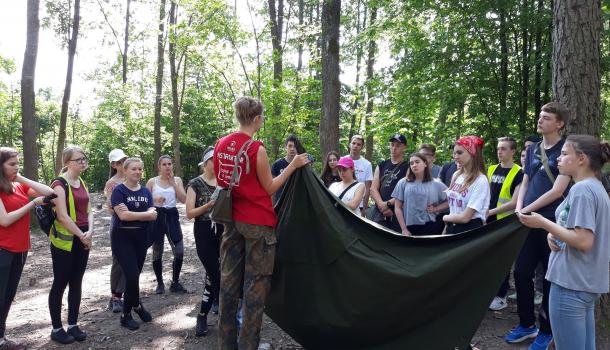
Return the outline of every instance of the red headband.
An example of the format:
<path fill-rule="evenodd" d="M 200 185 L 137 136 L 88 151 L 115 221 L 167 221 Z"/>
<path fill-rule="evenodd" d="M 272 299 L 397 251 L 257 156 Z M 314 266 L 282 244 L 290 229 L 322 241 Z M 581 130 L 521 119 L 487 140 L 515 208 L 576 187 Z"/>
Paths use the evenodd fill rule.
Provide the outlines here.
<path fill-rule="evenodd" d="M 459 139 L 456 142 L 457 145 L 461 145 L 462 146 L 467 150 L 470 155 L 475 156 L 477 152 L 477 147 L 481 147 L 482 148 L 484 144 L 484 140 L 481 138 L 477 136 L 464 136 Z"/>

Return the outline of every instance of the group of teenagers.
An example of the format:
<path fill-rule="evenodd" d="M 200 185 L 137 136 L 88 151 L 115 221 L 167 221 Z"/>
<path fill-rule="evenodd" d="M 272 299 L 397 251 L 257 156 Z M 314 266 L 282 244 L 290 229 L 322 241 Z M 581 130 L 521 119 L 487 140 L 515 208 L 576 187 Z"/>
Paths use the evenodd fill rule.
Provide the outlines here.
<path fill-rule="evenodd" d="M 360 155 L 365 142 L 361 135 L 352 136 L 349 147 L 350 154 L 342 157 L 336 152 L 328 152 L 321 176 L 323 183 L 354 213 L 407 236 L 454 234 L 477 228 L 515 213 L 523 225 L 531 228 L 514 264 L 514 276 L 519 324 L 505 335 L 507 343 L 519 343 L 533 338 L 529 350 L 546 350 L 553 341 L 557 350 L 595 350 L 595 303 L 601 294 L 609 293 L 610 233 L 610 185 L 602 173 L 602 166 L 610 161 L 610 145 L 590 135 L 570 135 L 564 139 L 561 134 L 569 119 L 569 110 L 558 102 L 551 102 L 541 108 L 537 124 L 538 135 L 527 138 L 521 153 L 520 166 L 514 162 L 518 144 L 513 137 L 497 138 L 496 148 L 498 163 L 485 167 L 483 155 L 484 141 L 476 136 L 462 136 L 453 144 L 453 161 L 440 166 L 434 164 L 437 149 L 431 144 L 422 144 L 417 152 L 405 158 L 406 138 L 398 133 L 389 138 L 390 158 L 379 163 L 373 172 L 371 163 Z M 534 276 L 540 263 L 543 271 L 542 306 L 538 316 L 539 326 L 536 326 Z M 509 287 L 509 272 L 491 303 L 490 309 L 498 311 L 508 306 L 506 298 Z"/>
<path fill-rule="evenodd" d="M 520 166 L 513 162 L 518 143 L 512 137 L 499 138 L 496 146 L 499 163 L 486 168 L 483 159 L 484 140 L 476 136 L 462 136 L 453 145 L 453 161 L 441 167 L 434 164 L 436 148 L 430 144 L 424 144 L 406 159 L 407 138 L 398 133 L 389 138 L 390 157 L 375 168 L 361 154 L 365 140 L 357 134 L 350 139 L 349 154 L 341 158 L 337 152 L 327 153 L 320 179 L 351 211 L 406 236 L 457 234 L 516 213 L 520 221 L 531 229 L 514 265 L 514 274 L 519 324 L 504 337 L 508 343 L 516 343 L 535 338 L 529 349 L 546 349 L 553 340 L 557 349 L 595 349 L 594 305 L 600 294 L 609 292 L 610 234 L 610 190 L 600 182 L 601 167 L 610 160 L 610 145 L 588 135 L 560 136 L 569 118 L 568 109 L 553 101 L 542 107 L 536 128 L 542 139 L 523 149 Z M 194 235 L 197 253 L 205 269 L 204 289 L 196 326 L 196 336 L 208 334 L 207 318 L 217 302 L 219 349 L 258 349 L 265 301 L 270 289 L 277 240 L 275 229 L 278 220 L 272 203 L 280 197 L 283 185 L 295 170 L 310 163 L 311 159 L 306 153 L 297 154 L 298 139 L 291 134 L 285 141 L 286 156 L 270 164 L 264 144 L 252 138 L 264 124 L 263 104 L 253 97 L 240 97 L 233 103 L 239 130 L 220 138 L 215 145 L 205 150 L 199 165 L 202 174 L 189 181 L 185 189 L 181 179 L 174 176 L 172 158 L 162 155 L 157 162 L 158 175 L 141 184 L 144 165 L 141 159 L 129 157 L 119 148 L 109 153 L 110 176 L 104 190 L 107 208 L 112 214 L 110 233 L 112 254 L 110 310 L 121 314 L 120 325 L 134 331 L 140 327 L 132 311 L 145 323 L 153 319 L 140 300 L 139 279 L 149 246 L 153 246 L 153 268 L 157 281 L 156 294 L 165 293 L 162 270 L 162 255 L 166 236 L 173 253 L 171 292 L 186 292 L 179 280 L 185 250 L 176 202 L 185 202 L 187 218 L 194 219 Z M 27 179 L 19 173 L 19 153 L 12 148 L 0 147 L 0 349 L 25 349 L 27 345 L 5 338 L 6 321 L 30 247 L 29 223 L 30 210 L 54 197 L 56 219 L 49 236 L 54 280 L 48 297 L 52 323 L 51 340 L 65 344 L 86 339 L 86 333 L 78 327 L 81 287 L 95 229 L 87 187 L 81 176 L 89 162 L 84 150 L 74 145 L 63 150 L 63 170 L 50 186 Z M 224 226 L 214 222 L 210 215 L 219 188 L 231 188 L 233 222 Z M 534 271 L 540 262 L 544 271 L 543 303 L 537 327 L 534 304 Z M 505 307 L 509 279 L 508 275 L 490 306 L 493 310 Z M 68 287 L 68 327 L 64 330 L 61 318 L 62 297 Z"/>

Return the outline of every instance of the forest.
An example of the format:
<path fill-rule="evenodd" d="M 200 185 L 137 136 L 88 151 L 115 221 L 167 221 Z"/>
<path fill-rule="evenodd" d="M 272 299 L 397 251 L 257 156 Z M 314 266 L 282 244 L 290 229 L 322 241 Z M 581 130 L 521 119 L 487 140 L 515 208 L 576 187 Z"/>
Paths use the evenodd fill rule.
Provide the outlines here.
<path fill-rule="evenodd" d="M 388 156 L 387 138 L 398 131 L 408 136 L 409 152 L 423 142 L 438 145 L 440 162 L 450 159 L 449 147 L 458 135 L 475 134 L 485 138 L 487 162 L 495 161 L 495 138 L 509 135 L 521 140 L 534 133 L 541 105 L 555 99 L 566 103 L 574 114 L 566 132 L 592 133 L 607 139 L 609 131 L 610 1 L 492 0 L 267 0 L 27 0 L 27 16 L 19 20 L 27 24 L 24 52 L 1 53 L 0 60 L 0 145 L 14 147 L 22 151 L 25 176 L 50 181 L 61 167 L 59 154 L 66 144 L 79 144 L 87 151 L 91 163 L 85 179 L 99 190 L 108 176 L 107 154 L 114 147 L 144 159 L 148 178 L 154 171 L 154 160 L 164 153 L 175 158 L 176 174 L 186 179 L 195 176 L 202 150 L 236 127 L 231 104 L 239 95 L 253 95 L 264 102 L 266 122 L 257 137 L 265 142 L 271 161 L 282 156 L 284 138 L 291 132 L 298 136 L 307 150 L 315 156 L 318 169 L 329 149 L 347 153 L 347 140 L 356 133 L 366 137 L 365 156 L 375 163 Z M 36 54 L 40 31 L 52 32 L 55 45 L 63 51 L 65 65 L 57 68 L 66 79 L 63 90 L 37 84 L 36 62 L 46 58 Z M 94 87 L 85 93 L 71 87 L 74 78 Z"/>

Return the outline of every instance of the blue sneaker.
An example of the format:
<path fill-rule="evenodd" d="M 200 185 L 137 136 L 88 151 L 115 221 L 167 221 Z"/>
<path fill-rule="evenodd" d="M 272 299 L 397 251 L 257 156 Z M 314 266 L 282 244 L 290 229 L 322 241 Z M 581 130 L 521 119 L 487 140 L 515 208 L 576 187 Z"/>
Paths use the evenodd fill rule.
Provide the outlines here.
<path fill-rule="evenodd" d="M 511 343 L 518 343 L 530 338 L 536 338 L 538 334 L 538 328 L 534 325 L 530 327 L 524 327 L 520 325 L 510 331 L 505 337 L 506 342 Z"/>
<path fill-rule="evenodd" d="M 546 333 L 539 332 L 535 340 L 530 346 L 527 350 L 545 350 L 549 349 L 550 344 L 552 343 L 553 339 L 552 335 L 544 334 Z"/>

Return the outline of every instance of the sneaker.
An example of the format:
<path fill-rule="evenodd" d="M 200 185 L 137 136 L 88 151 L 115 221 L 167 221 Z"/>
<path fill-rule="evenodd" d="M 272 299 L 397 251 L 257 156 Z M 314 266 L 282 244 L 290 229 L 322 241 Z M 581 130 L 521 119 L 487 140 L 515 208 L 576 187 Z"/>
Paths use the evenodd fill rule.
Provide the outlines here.
<path fill-rule="evenodd" d="M 82 341 L 86 340 L 87 335 L 86 332 L 81 331 L 78 326 L 73 326 L 75 327 L 69 327 L 67 331 L 68 334 L 72 336 L 73 336 L 76 341 Z"/>
<path fill-rule="evenodd" d="M 111 309 L 113 313 L 118 313 L 122 311 L 123 309 L 123 301 L 119 298 L 117 298 L 113 297 L 110 302 L 110 309 Z"/>
<path fill-rule="evenodd" d="M 141 303 L 140 303 L 139 307 L 135 308 L 135 306 L 133 309 L 143 322 L 150 322 L 152 321 L 152 317 L 150 313 L 145 309 Z"/>
<path fill-rule="evenodd" d="M 207 335 L 208 331 L 207 321 L 207 317 L 203 315 L 199 314 L 198 314 L 197 318 L 196 329 L 195 335 L 198 337 Z"/>
<path fill-rule="evenodd" d="M 212 313 L 216 315 L 220 314 L 219 313 L 219 305 L 218 300 L 215 300 L 212 305 L 211 310 Z"/>
<path fill-rule="evenodd" d="M 122 326 L 127 328 L 130 330 L 136 330 L 140 327 L 139 326 L 138 322 L 133 319 L 131 313 L 127 314 L 122 314 L 120 318 L 121 327 Z"/>
<path fill-rule="evenodd" d="M 24 344 L 9 340 L 5 337 L 3 342 L 0 346 L 0 350 L 24 350 L 27 348 Z"/>
<path fill-rule="evenodd" d="M 156 288 L 155 291 L 156 294 L 164 294 L 165 290 L 165 285 L 161 282 L 162 283 L 158 283 Z"/>
<path fill-rule="evenodd" d="M 178 282 L 176 282 L 172 281 L 170 287 L 170 291 L 174 293 L 187 293 L 187 290 Z"/>
<path fill-rule="evenodd" d="M 67 333 L 66 332 L 62 327 L 60 330 L 56 332 L 52 331 L 51 334 L 51 338 L 52 340 L 62 344 L 70 344 L 74 342 L 75 338 L 71 335 Z"/>
<path fill-rule="evenodd" d="M 490 310 L 497 311 L 501 310 L 507 307 L 507 303 L 506 298 L 503 298 L 496 296 L 491 303 L 489 307 Z"/>
<path fill-rule="evenodd" d="M 511 343 L 518 343 L 523 341 L 527 339 L 534 338 L 538 335 L 538 329 L 535 325 L 530 327 L 524 327 L 520 325 L 510 331 L 505 337 L 506 342 Z"/>
<path fill-rule="evenodd" d="M 527 350 L 545 350 L 549 349 L 550 345 L 553 341 L 553 336 L 540 332 L 539 332 L 534 341 Z"/>
<path fill-rule="evenodd" d="M 543 293 L 536 291 L 535 293 L 534 304 L 537 305 L 541 305 L 542 303 L 543 297 Z"/>

